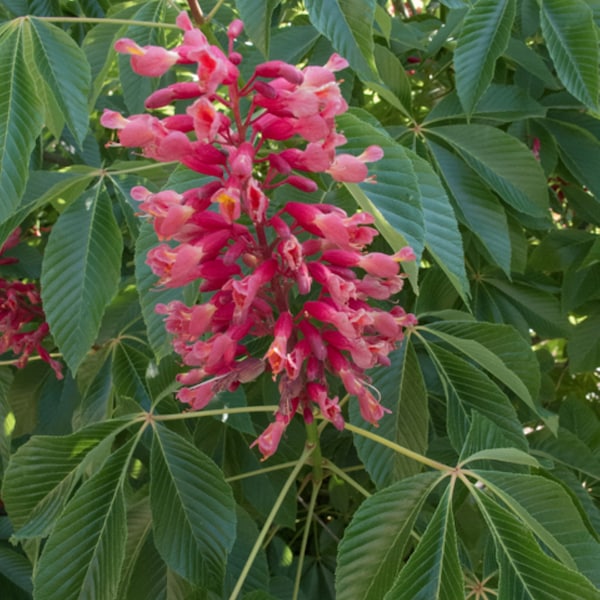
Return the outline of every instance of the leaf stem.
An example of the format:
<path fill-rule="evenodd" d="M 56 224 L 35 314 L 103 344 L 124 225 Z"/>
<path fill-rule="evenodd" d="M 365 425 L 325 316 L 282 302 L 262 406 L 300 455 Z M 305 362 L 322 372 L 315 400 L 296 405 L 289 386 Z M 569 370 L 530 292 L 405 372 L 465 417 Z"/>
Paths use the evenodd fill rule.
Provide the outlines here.
<path fill-rule="evenodd" d="M 254 476 L 258 476 L 270 472 L 286 469 L 292 467 L 296 465 L 297 461 L 291 461 L 272 466 L 243 473 L 229 477 L 225 478 L 225 481 L 229 483 L 235 481 Z"/>
<path fill-rule="evenodd" d="M 322 481 L 322 479 L 317 481 L 313 480 L 312 484 L 312 488 L 305 525 L 303 533 L 297 567 L 292 600 L 297 600 L 300 589 L 300 585 L 304 560 L 311 526 L 314 514 L 314 511 Z"/>
<path fill-rule="evenodd" d="M 211 416 L 217 416 L 227 414 L 240 414 L 258 412 L 274 412 L 279 407 L 274 405 L 267 405 L 263 406 L 258 406 L 236 407 L 186 412 L 174 414 L 152 414 L 152 421 L 170 421 L 194 418 L 199 418 Z"/>
<path fill-rule="evenodd" d="M 325 459 L 323 461 L 323 467 L 347 483 L 354 488 L 366 498 L 370 497 L 371 493 L 369 492 L 351 477 L 347 473 L 332 462 Z"/>
<path fill-rule="evenodd" d="M 375 434 L 367 430 L 360 428 L 348 423 L 345 424 L 345 429 L 369 439 L 389 448 L 398 453 L 424 465 L 428 466 L 436 470 L 446 472 L 448 473 L 454 470 L 454 468 L 412 451 L 381 436 Z"/>
<path fill-rule="evenodd" d="M 307 444 L 303 452 L 297 461 L 295 466 L 282 487 L 269 513 L 245 563 L 241 573 L 231 594 L 228 600 L 236 600 L 241 593 L 243 585 L 255 559 L 282 504 L 286 495 L 296 479 L 300 471 L 305 464 L 308 458 L 314 450 L 314 446 Z"/>
<path fill-rule="evenodd" d="M 305 423 L 307 435 L 307 442 L 309 446 L 314 448 L 311 459 L 313 472 L 313 482 L 320 485 L 323 479 L 323 459 L 320 446 L 319 432 L 317 428 L 317 424 L 315 420 L 310 423 Z"/>

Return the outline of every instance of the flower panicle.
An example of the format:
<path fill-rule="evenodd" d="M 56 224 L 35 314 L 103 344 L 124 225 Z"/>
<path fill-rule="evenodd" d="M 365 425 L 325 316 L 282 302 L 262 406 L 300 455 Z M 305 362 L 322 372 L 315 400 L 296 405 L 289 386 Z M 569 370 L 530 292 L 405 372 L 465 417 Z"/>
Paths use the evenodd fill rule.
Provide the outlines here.
<path fill-rule="evenodd" d="M 297 67 L 275 59 L 257 66 L 245 84 L 239 82 L 240 55 L 233 51 L 234 40 L 241 35 L 242 23 L 237 21 L 228 28 L 228 54 L 208 43 L 203 33 L 194 28 L 185 12 L 176 20 L 184 35 L 181 44 L 169 50 L 138 46 L 130 40 L 119 40 L 116 50 L 131 55 L 132 68 L 142 75 L 160 76 L 176 64 L 193 65 L 194 80 L 172 84 L 151 94 L 145 106 L 152 111 L 182 100 L 189 102 L 185 112 L 162 118 L 148 113 L 126 117 L 108 109 L 101 118 L 104 126 L 117 130 L 118 145 L 141 149 L 143 156 L 161 161 L 178 161 L 192 170 L 213 177 L 206 185 L 179 193 L 170 190 L 154 193 L 138 185 L 131 194 L 140 204 L 140 210 L 152 221 L 160 243 L 146 257 L 161 286 L 179 287 L 196 282 L 207 301 L 190 307 L 178 301 L 158 306 L 186 371 L 178 375 L 178 398 L 196 410 L 202 409 L 219 393 L 255 379 L 266 370 L 280 391 L 280 404 L 272 423 L 254 443 L 265 459 L 274 453 L 292 418 L 299 412 L 309 422 L 317 412 L 340 430 L 345 424 L 337 396 L 330 392 L 330 380 L 340 381 L 347 393 L 357 398 L 364 419 L 376 425 L 387 409 L 383 408 L 366 372 L 377 365 L 389 365 L 388 356 L 416 320 L 396 304 L 390 311 L 371 305 L 371 300 L 388 300 L 402 290 L 405 276 L 400 265 L 416 258 L 407 247 L 390 256 L 368 250 L 378 233 L 368 212 L 350 215 L 334 205 L 288 202 L 278 211 L 269 210 L 269 191 L 287 184 L 310 194 L 318 188 L 314 174 L 328 174 L 334 181 L 356 183 L 371 181 L 366 164 L 383 158 L 382 148 L 371 146 L 358 156 L 337 152 L 347 139 L 336 130 L 335 117 L 348 110 L 335 74 L 349 64 L 335 53 L 324 66 Z M 258 356 L 249 340 L 267 338 L 266 351 Z"/>
<path fill-rule="evenodd" d="M 63 379 L 62 364 L 51 357 L 44 344 L 51 333 L 43 311 L 41 295 L 37 283 L 6 279 L 0 276 L 0 355 L 10 351 L 15 357 L 14 363 L 17 368 L 25 367 L 30 357 L 37 353 L 42 360 L 50 365 L 58 379 Z M 4 256 L 5 252 L 18 245 L 22 231 L 17 227 L 10 235 L 0 250 L 0 265 L 12 264 L 18 262 L 17 258 Z"/>

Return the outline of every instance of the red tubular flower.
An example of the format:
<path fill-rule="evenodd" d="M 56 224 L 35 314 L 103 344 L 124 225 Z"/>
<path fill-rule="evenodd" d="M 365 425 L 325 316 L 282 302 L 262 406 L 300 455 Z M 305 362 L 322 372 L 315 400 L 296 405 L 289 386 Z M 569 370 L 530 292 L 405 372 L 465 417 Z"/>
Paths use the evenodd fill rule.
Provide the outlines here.
<path fill-rule="evenodd" d="M 277 60 L 260 63 L 244 85 L 237 81 L 241 57 L 232 47 L 243 28 L 238 20 L 229 26 L 227 55 L 210 43 L 183 12 L 176 21 L 183 32 L 183 42 L 171 50 L 157 51 L 151 47 L 141 48 L 129 40 L 118 41 L 118 49 L 131 54 L 137 69 L 162 74 L 168 62 L 196 65 L 197 81 L 172 84 L 153 93 L 146 101 L 147 108 L 159 108 L 181 99 L 193 99 L 184 115 L 179 110 L 164 118 L 136 114 L 126 118 L 114 111 L 105 111 L 101 124 L 117 131 L 121 146 L 142 148 L 143 155 L 160 161 L 176 160 L 195 171 L 215 179 L 202 187 L 179 194 L 169 190 L 153 194 L 141 187 L 131 190 L 161 239 L 172 240 L 151 250 L 147 258 L 161 285 L 172 287 L 199 281 L 199 290 L 211 297 L 201 305 L 187 306 L 179 301 L 156 307 L 166 318 L 166 328 L 173 337 L 173 347 L 189 370 L 179 375 L 178 398 L 196 410 L 205 407 L 216 394 L 257 378 L 265 369 L 277 383 L 281 399 L 273 421 L 254 443 L 265 459 L 274 454 L 286 428 L 297 412 L 309 423 L 315 410 L 340 430 L 345 424 L 337 398 L 330 390 L 330 383 L 337 379 L 358 402 L 364 419 L 375 424 L 386 412 L 373 392 L 366 369 L 389 363 L 388 354 L 402 340 L 404 328 L 414 324 L 414 318 L 398 306 L 387 312 L 369 305 L 370 299 L 385 300 L 402 289 L 403 279 L 399 263 L 416 258 L 410 249 L 403 249 L 391 256 L 366 250 L 377 234 L 372 216 L 362 211 L 351 215 L 333 205 L 289 202 L 277 212 L 270 210 L 268 191 L 288 184 L 308 194 L 317 191 L 317 182 L 297 172 L 328 173 L 334 180 L 355 183 L 369 181 L 367 164 L 384 156 L 380 147 L 371 146 L 358 156 L 336 153 L 347 139 L 336 130 L 335 117 L 348 109 L 334 74 L 349 64 L 335 53 L 324 66 L 297 67 Z M 248 340 L 266 336 L 262 352 L 256 357 Z M 292 140 L 283 151 L 270 141 Z"/>

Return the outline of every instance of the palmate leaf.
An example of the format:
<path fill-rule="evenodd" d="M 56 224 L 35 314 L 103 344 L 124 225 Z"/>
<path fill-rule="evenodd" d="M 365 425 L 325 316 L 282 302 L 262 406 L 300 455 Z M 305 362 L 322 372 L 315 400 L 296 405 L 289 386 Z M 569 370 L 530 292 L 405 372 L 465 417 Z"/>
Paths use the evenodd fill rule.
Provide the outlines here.
<path fill-rule="evenodd" d="M 9 25 L 0 39 L 0 124 L 0 224 L 9 218 L 17 207 L 27 181 L 29 160 L 37 137 L 42 129 L 43 119 L 40 101 L 35 89 L 35 85 L 29 74 L 23 49 L 21 22 Z"/>
<path fill-rule="evenodd" d="M 531 530 L 553 554 L 559 560 L 572 569 L 576 568 L 593 582 L 596 586 L 600 588 L 600 572 L 597 567 L 600 562 L 600 544 L 588 531 L 573 501 L 559 484 L 542 477 L 513 473 L 478 471 L 477 474 L 490 490 L 506 504 L 508 508 L 524 521 Z"/>
<path fill-rule="evenodd" d="M 130 424 L 130 418 L 120 418 L 93 425 L 68 436 L 35 436 L 22 446 L 18 450 L 12 457 L 5 475 L 2 491 L 3 500 L 10 513 L 12 522 L 16 530 L 15 537 L 19 539 L 42 536 L 48 533 L 58 515 L 66 503 L 73 488 L 81 474 L 81 466 L 88 455 L 105 439 L 110 438 Z"/>
<path fill-rule="evenodd" d="M 427 446 L 429 426 L 427 396 L 423 376 L 412 345 L 407 339 L 400 349 L 390 355 L 391 365 L 374 370 L 372 376 L 374 385 L 381 395 L 381 404 L 391 410 L 391 414 L 385 416 L 376 427 L 362 419 L 357 402 L 350 403 L 349 411 L 351 423 L 419 453 L 424 453 Z M 370 439 L 355 434 L 354 442 L 359 455 L 372 479 L 380 489 L 400 479 L 420 472 L 419 464 Z"/>
<path fill-rule="evenodd" d="M 7 466 L 11 452 L 11 438 L 14 427 L 14 416 L 8 398 L 9 391 L 13 378 L 13 374 L 9 368 L 5 367 L 0 369 L 0 476 L 3 473 Z"/>
<path fill-rule="evenodd" d="M 362 78 L 368 81 L 377 77 L 373 53 L 374 48 L 373 37 L 373 25 L 376 1 L 372 0 L 305 0 L 305 5 L 310 17 L 312 25 L 323 35 L 329 39 L 337 52 L 347 60 L 354 71 Z"/>
<path fill-rule="evenodd" d="M 127 468 L 132 448 L 130 443 L 110 455 L 101 469 L 82 485 L 62 513 L 45 546 L 34 576 L 34 595 L 38 600 L 95 598 L 102 600 L 113 600 L 118 587 L 119 577 L 124 557 L 126 538 L 126 512 L 123 486 L 125 479 L 124 472 Z"/>
<path fill-rule="evenodd" d="M 459 561 L 456 531 L 452 509 L 452 488 L 448 488 L 441 500 L 419 543 L 390 590 L 385 596 L 383 600 L 462 600 L 464 596 L 464 587 L 462 570 Z"/>
<path fill-rule="evenodd" d="M 150 496 L 154 526 L 154 539 L 158 550 L 165 561 L 173 570 L 193 583 L 220 592 L 223 582 L 227 557 L 233 546 L 236 533 L 236 522 L 235 505 L 231 489 L 225 481 L 222 473 L 211 459 L 200 451 L 195 446 L 160 424 L 155 427 L 151 455 L 151 471 Z"/>
<path fill-rule="evenodd" d="M 24 32 L 25 51 L 27 54 L 32 78 L 43 81 L 52 95 L 74 137 L 81 146 L 87 133 L 89 116 L 87 102 L 91 81 L 90 68 L 83 52 L 70 36 L 60 28 L 35 18 L 27 20 Z M 50 106 L 45 106 L 46 111 L 52 110 Z"/>
<path fill-rule="evenodd" d="M 456 79 L 457 91 L 466 113 L 470 115 L 493 78 L 496 60 L 502 55 L 508 44 L 515 15 L 515 0 L 478 0 L 467 14 L 458 41 L 454 57 L 456 72 Z"/>
<path fill-rule="evenodd" d="M 449 125 L 427 129 L 427 135 L 443 140 L 458 152 L 469 166 L 508 204 L 521 213 L 539 218 L 548 218 L 548 195 L 546 178 L 541 167 L 529 149 L 520 141 L 501 130 L 487 125 L 477 124 L 468 125 Z"/>
<path fill-rule="evenodd" d="M 487 496 L 484 492 L 474 489 L 473 492 L 482 513 L 494 538 L 499 562 L 501 567 L 499 597 L 507 599 L 516 597 L 507 594 L 502 588 L 515 582 L 510 588 L 522 590 L 520 597 L 531 600 L 599 600 L 600 593 L 587 578 L 547 555 L 537 544 L 531 532 L 523 526 L 522 522 Z"/>
<path fill-rule="evenodd" d="M 591 9 L 584 0 L 540 0 L 540 16 L 542 33 L 559 78 L 570 93 L 591 109 L 598 108 L 599 78 L 598 36 Z"/>
<path fill-rule="evenodd" d="M 427 472 L 413 476 L 381 490 L 362 503 L 345 532 L 338 551 L 338 566 L 336 580 L 337 600 L 381 600 L 390 588 L 402 564 L 406 548 L 412 529 L 425 500 L 440 479 L 440 475 L 435 472 Z"/>
<path fill-rule="evenodd" d="M 75 373 L 97 336 L 104 310 L 116 293 L 120 275 L 123 243 L 121 233 L 114 217 L 110 200 L 103 188 L 99 185 L 70 206 L 62 213 L 54 226 L 46 248 L 41 277 L 44 310 L 53 336 L 71 371 Z"/>

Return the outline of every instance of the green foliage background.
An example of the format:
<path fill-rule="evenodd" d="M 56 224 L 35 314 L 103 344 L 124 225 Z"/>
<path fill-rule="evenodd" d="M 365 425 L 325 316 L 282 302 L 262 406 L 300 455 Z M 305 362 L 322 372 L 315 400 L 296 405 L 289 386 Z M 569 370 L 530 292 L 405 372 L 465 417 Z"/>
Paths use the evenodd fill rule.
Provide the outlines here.
<path fill-rule="evenodd" d="M 185 413 L 172 396 L 178 366 L 154 305 L 183 296 L 193 302 L 195 290 L 157 290 L 144 256 L 156 242 L 151 227 L 137 219 L 131 187 L 182 189 L 199 183 L 197 174 L 140 159 L 134 152 L 104 146 L 111 136 L 97 122 L 104 107 L 135 114 L 158 82 L 137 76 L 112 47 L 116 39 L 129 36 L 141 44 L 176 44 L 175 16 L 184 6 L 162 0 L 1 0 L 0 11 L 0 246 L 16 226 L 42 231 L 9 253 L 21 262 L 0 267 L 2 276 L 39 280 L 54 344 L 69 369 L 61 382 L 39 361 L 17 372 L 8 353 L 0 363 L 0 470 L 5 516 L 0 516 L 0 594 L 3 599 L 267 599 L 418 600 L 475 598 L 588 600 L 600 598 L 600 431 L 599 408 L 600 324 L 600 240 L 599 1 L 593 0 L 447 0 L 405 3 L 370 0 L 231 0 L 200 3 L 209 20 L 202 28 L 214 43 L 224 43 L 226 26 L 234 16 L 245 21 L 243 74 L 268 57 L 303 64 L 323 64 L 334 50 L 349 60 L 342 87 L 352 110 L 338 120 L 352 153 L 379 143 L 386 156 L 371 167 L 377 183 L 335 185 L 328 181 L 304 201 L 326 201 L 375 213 L 383 251 L 411 244 L 420 259 L 400 300 L 420 321 L 387 368 L 372 373 L 383 402 L 392 411 L 377 428 L 364 424 L 351 400 L 347 408 L 348 427 L 341 433 L 319 424 L 320 445 L 305 444 L 305 430 L 294 422 L 275 457 L 263 464 L 249 444 L 265 426 L 278 398 L 268 377 L 220 398 L 201 414 Z M 289 199 L 282 191 L 271 200 L 277 205 Z"/>

